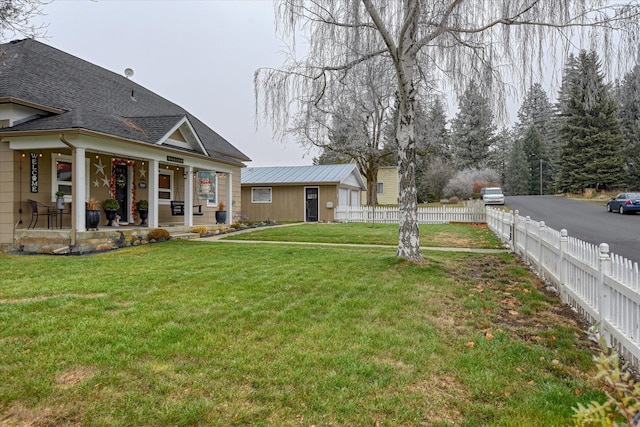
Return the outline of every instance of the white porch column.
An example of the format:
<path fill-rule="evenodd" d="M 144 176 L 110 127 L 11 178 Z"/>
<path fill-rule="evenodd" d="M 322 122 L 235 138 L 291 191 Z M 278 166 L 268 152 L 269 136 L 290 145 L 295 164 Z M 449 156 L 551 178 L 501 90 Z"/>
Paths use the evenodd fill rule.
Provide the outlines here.
<path fill-rule="evenodd" d="M 193 226 L 193 199 L 194 201 L 193 192 L 193 166 L 186 166 L 184 169 L 186 176 L 184 179 L 184 192 L 185 196 L 184 203 L 184 225 L 189 227 Z"/>
<path fill-rule="evenodd" d="M 227 213 L 226 224 L 232 224 L 233 220 L 233 196 L 232 192 L 233 188 L 233 175 L 230 171 L 226 175 L 227 179 L 226 186 L 226 199 Z"/>
<path fill-rule="evenodd" d="M 72 150 L 73 159 L 72 182 L 72 209 L 71 213 L 72 231 L 86 231 L 85 211 L 86 209 L 86 172 L 85 159 L 86 149 L 77 147 Z"/>
<path fill-rule="evenodd" d="M 159 162 L 156 160 L 149 160 L 148 181 L 148 195 L 149 207 L 147 223 L 149 228 L 158 228 L 158 197 L 159 175 Z"/>

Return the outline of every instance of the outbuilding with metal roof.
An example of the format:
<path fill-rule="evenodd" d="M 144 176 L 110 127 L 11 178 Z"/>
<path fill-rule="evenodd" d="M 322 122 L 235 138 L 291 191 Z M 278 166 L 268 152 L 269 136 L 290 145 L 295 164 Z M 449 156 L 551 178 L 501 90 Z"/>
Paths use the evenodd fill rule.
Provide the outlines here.
<path fill-rule="evenodd" d="M 269 220 L 282 221 L 334 222 L 334 209 L 339 206 L 361 206 L 361 192 L 366 190 L 366 184 L 356 164 L 337 164 L 335 165 L 284 166 L 280 167 L 249 167 L 241 170 L 241 185 L 242 215 L 244 219 L 259 221 Z"/>

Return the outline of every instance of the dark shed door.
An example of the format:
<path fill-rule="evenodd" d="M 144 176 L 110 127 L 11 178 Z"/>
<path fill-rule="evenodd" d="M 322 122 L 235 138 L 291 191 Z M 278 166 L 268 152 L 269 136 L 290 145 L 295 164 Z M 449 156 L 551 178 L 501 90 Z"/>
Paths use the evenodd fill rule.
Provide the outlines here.
<path fill-rule="evenodd" d="M 319 214 L 319 188 L 305 188 L 305 222 L 318 222 Z"/>

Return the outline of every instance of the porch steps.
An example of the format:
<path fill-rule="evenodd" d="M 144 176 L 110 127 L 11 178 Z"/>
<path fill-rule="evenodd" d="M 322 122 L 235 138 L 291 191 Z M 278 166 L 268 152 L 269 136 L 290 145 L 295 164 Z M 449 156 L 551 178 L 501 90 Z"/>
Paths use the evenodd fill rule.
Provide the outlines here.
<path fill-rule="evenodd" d="M 171 238 L 174 239 L 184 239 L 188 240 L 200 238 L 200 236 L 198 233 L 184 232 L 178 232 L 174 233 L 171 233 Z"/>

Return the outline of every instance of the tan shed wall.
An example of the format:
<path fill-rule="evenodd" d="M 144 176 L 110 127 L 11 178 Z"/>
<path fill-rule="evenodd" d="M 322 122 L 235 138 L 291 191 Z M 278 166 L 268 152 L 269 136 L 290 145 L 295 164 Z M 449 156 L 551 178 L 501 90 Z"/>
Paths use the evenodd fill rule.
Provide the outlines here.
<path fill-rule="evenodd" d="M 305 221 L 305 189 L 310 187 L 319 188 L 319 220 L 322 222 L 329 222 L 334 220 L 334 208 L 327 208 L 327 202 L 331 202 L 333 207 L 337 206 L 338 200 L 338 191 L 336 185 L 311 185 L 272 186 L 264 185 L 242 185 L 242 192 L 243 208 L 242 212 L 245 218 L 254 221 L 263 221 L 268 219 L 278 221 Z M 252 203 L 251 193 L 251 189 L 257 187 L 272 187 L 272 203 Z"/>

